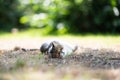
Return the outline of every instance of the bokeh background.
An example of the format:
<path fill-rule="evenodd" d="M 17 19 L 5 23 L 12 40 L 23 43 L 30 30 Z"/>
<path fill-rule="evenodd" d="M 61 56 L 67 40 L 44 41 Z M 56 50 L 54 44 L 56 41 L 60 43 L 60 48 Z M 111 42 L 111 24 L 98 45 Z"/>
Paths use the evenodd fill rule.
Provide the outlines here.
<path fill-rule="evenodd" d="M 0 0 L 0 80 L 74 80 L 113 80 L 120 80 L 120 67 L 119 63 L 120 63 L 119 57 L 120 49 L 120 0 Z M 79 46 L 78 53 L 82 55 L 80 62 L 79 61 L 79 56 L 69 58 L 69 57 L 62 61 L 58 59 L 44 60 L 43 56 L 40 53 L 40 51 L 29 51 L 31 49 L 39 49 L 43 42 L 52 39 L 56 39 L 67 42 L 74 46 L 75 45 Z M 88 66 L 90 64 L 91 67 L 85 67 L 78 63 L 84 63 L 85 61 Z M 114 58 L 115 55 L 117 59 L 119 60 L 108 61 L 110 57 Z M 27 51 L 21 51 L 21 48 L 25 48 Z M 103 67 L 106 66 L 106 69 L 101 69 L 98 67 Z M 94 66 L 99 68 L 94 70 Z M 115 70 L 115 65 L 117 67 Z"/>
<path fill-rule="evenodd" d="M 34 28 L 41 29 L 45 31 L 45 34 L 63 34 L 70 33 L 74 34 L 79 33 L 103 33 L 116 34 L 120 33 L 120 0 L 0 0 L 0 31 L 3 32 L 11 32 L 11 31 L 13 28 L 21 30 L 33 29 Z"/>

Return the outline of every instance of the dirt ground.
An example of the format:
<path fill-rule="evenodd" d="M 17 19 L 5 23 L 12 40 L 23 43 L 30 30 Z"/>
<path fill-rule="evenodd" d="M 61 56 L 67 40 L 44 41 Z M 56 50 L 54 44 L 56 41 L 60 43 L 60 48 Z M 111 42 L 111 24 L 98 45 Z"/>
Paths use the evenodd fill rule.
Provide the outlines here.
<path fill-rule="evenodd" d="M 40 50 L 32 51 L 27 51 L 17 50 L 13 51 L 14 47 L 18 46 L 24 48 L 30 49 L 31 48 L 39 49 L 40 46 L 43 41 L 47 40 L 51 38 L 35 38 L 33 39 L 29 38 L 25 38 L 23 39 L 8 39 L 10 40 L 4 39 L 0 39 L 0 80 L 74 80 L 119 80 L 120 78 L 120 46 L 119 44 L 115 44 L 109 45 L 106 44 L 100 40 L 92 40 L 92 39 L 88 41 L 76 39 L 66 38 L 68 39 L 58 38 L 60 39 L 67 42 L 72 44 L 75 45 L 77 44 L 79 47 L 79 49 L 77 53 L 76 54 L 74 53 L 62 59 L 44 59 L 42 54 L 38 51 Z"/>

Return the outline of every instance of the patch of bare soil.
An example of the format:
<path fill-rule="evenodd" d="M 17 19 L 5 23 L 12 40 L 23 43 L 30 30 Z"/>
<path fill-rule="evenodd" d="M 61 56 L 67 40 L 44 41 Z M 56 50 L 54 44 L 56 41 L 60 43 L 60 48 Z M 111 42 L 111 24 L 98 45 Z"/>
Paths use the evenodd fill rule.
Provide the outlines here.
<path fill-rule="evenodd" d="M 58 74 L 61 80 L 61 76 L 64 76 L 69 74 L 75 77 L 82 74 L 89 73 L 90 75 L 94 75 L 94 77 L 96 76 L 103 80 L 107 80 L 105 79 L 113 80 L 115 79 L 110 77 L 110 75 L 114 74 L 114 72 L 113 72 L 109 74 L 110 71 L 109 70 L 115 70 L 119 69 L 119 71 L 117 71 L 117 74 L 115 73 L 115 77 L 117 75 L 118 75 L 120 70 L 120 52 L 116 52 L 108 49 L 94 49 L 86 48 L 82 48 L 76 53 L 72 53 L 74 54 L 69 55 L 62 59 L 44 59 L 42 54 L 41 54 L 39 50 L 33 51 L 26 50 L 28 51 L 20 50 L 19 49 L 17 50 L 1 51 L 0 56 L 0 74 L 2 75 L 6 73 L 16 72 L 19 71 L 23 71 L 28 69 L 33 69 L 38 71 L 47 72 L 51 71 L 55 73 L 54 75 Z M 2 76 L 0 76 L 1 79 L 4 79 L 4 77 Z M 120 79 L 119 75 L 117 78 Z M 60 79 L 56 79 L 54 80 L 58 80 Z M 108 71 L 106 72 L 107 69 Z M 103 77 L 104 79 L 102 79 Z M 9 78 L 8 80 L 10 80 Z M 77 78 L 76 80 L 78 80 Z M 96 75 L 97 74 L 99 75 Z M 63 80 L 63 77 L 62 78 Z"/>

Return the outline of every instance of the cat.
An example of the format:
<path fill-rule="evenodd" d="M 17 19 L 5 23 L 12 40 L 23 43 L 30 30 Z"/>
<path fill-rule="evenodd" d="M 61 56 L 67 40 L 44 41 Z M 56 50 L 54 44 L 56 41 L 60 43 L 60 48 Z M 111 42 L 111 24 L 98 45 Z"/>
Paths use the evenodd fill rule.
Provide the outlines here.
<path fill-rule="evenodd" d="M 66 42 L 65 42 L 58 40 L 50 40 L 45 42 L 41 45 L 40 50 L 43 54 L 49 58 L 63 58 L 68 55 L 71 54 L 77 50 L 77 46 L 74 46 Z"/>

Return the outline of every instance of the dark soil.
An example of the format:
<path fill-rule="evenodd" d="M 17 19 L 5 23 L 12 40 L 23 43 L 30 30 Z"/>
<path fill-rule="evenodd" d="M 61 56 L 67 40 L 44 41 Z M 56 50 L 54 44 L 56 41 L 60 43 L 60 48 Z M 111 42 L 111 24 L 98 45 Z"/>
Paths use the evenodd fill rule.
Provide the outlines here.
<path fill-rule="evenodd" d="M 74 54 L 69 55 L 62 59 L 44 59 L 42 54 L 38 51 L 40 50 L 32 51 L 26 50 L 28 51 L 19 50 L 13 51 L 15 50 L 7 51 L 2 51 L 0 55 L 0 72 L 6 72 L 22 69 L 26 68 L 30 68 L 30 67 L 38 69 L 41 68 L 45 68 L 46 71 L 47 69 L 51 68 L 51 70 L 58 69 L 65 67 L 82 67 L 89 68 L 94 70 L 95 69 L 115 69 L 120 68 L 120 52 L 115 52 L 111 50 L 107 49 L 102 49 L 98 50 L 97 48 L 96 50 L 85 48 L 80 49 L 77 53 L 72 53 Z"/>

